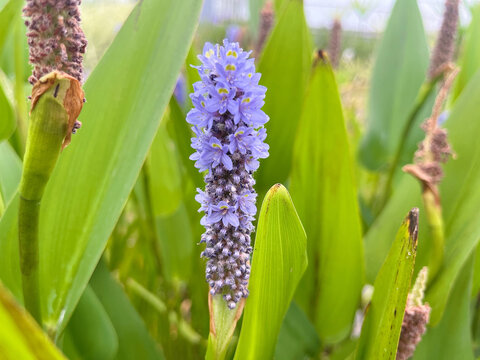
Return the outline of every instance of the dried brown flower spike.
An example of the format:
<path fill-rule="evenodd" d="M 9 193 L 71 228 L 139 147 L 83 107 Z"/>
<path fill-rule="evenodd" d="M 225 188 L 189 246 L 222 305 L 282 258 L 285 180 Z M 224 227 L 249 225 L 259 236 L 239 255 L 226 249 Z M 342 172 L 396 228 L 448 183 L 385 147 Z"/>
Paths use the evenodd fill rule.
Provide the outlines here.
<path fill-rule="evenodd" d="M 337 17 L 333 23 L 330 35 L 329 47 L 328 51 L 331 61 L 332 67 L 337 68 L 339 64 L 341 53 L 341 37 L 342 29 L 341 22 Z"/>
<path fill-rule="evenodd" d="M 443 171 L 441 165 L 446 162 L 453 154 L 452 150 L 448 142 L 446 129 L 438 127 L 438 120 L 444 103 L 449 90 L 455 78 L 458 73 L 458 69 L 453 69 L 446 79 L 436 99 L 431 117 L 427 119 L 422 126 L 426 134 L 424 139 L 419 145 L 418 149 L 415 154 L 415 164 L 403 166 L 403 170 L 411 174 L 420 180 L 424 189 L 424 193 L 428 189 L 434 196 L 437 203 L 440 204 L 440 200 L 437 186 L 443 178 Z"/>
<path fill-rule="evenodd" d="M 260 54 L 265 44 L 266 40 L 269 35 L 274 22 L 274 12 L 273 5 L 271 0 L 267 0 L 264 6 L 261 11 L 260 16 L 260 25 L 258 39 L 255 49 L 255 54 Z"/>
<path fill-rule="evenodd" d="M 426 330 L 426 326 L 429 320 L 429 316 L 431 309 L 428 304 L 423 304 L 423 297 L 428 275 L 428 267 L 423 267 L 418 275 L 414 286 L 408 297 L 402 327 L 396 358 L 398 360 L 405 360 L 410 358 L 414 353 L 416 347 Z"/>
<path fill-rule="evenodd" d="M 24 16 L 28 18 L 25 22 L 29 30 L 27 34 L 30 56 L 30 62 L 34 67 L 33 73 L 28 81 L 33 85 L 43 76 L 55 70 L 61 71 L 82 82 L 83 71 L 82 62 L 87 43 L 86 39 L 80 25 L 80 17 L 79 6 L 82 0 L 27 0 L 27 4 L 23 10 Z"/>
<path fill-rule="evenodd" d="M 445 9 L 442 23 L 438 37 L 431 57 L 430 66 L 428 73 L 428 78 L 432 79 L 444 71 L 444 69 L 452 60 L 455 48 L 455 41 L 459 15 L 459 0 L 445 0 Z"/>

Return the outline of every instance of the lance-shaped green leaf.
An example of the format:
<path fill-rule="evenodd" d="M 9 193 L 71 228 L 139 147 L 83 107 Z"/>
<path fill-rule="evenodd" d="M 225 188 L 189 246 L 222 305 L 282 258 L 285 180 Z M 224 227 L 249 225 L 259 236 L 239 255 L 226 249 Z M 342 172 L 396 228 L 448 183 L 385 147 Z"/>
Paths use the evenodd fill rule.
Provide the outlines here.
<path fill-rule="evenodd" d="M 241 332 L 234 359 L 271 359 L 274 354 L 278 335 L 284 318 L 298 283 L 304 272 L 307 265 L 306 242 L 306 235 L 301 222 L 288 192 L 282 185 L 276 184 L 268 192 L 263 202 L 259 218 L 249 286 L 250 294 L 246 302 Z"/>
<path fill-rule="evenodd" d="M 263 161 L 256 177 L 259 190 L 265 192 L 274 183 L 285 181 L 290 171 L 291 164 L 293 143 L 291 139 L 296 132 L 311 64 L 312 47 L 309 30 L 307 26 L 304 14 L 302 1 L 295 0 L 289 2 L 281 13 L 262 54 L 259 64 L 258 70 L 262 75 L 260 83 L 268 88 L 263 109 L 271 119 L 266 125 L 270 150 L 270 157 Z"/>
<path fill-rule="evenodd" d="M 8 87 L 8 80 L 5 74 L 0 70 L 0 128 L 0 141 L 8 139 L 15 129 L 16 127 L 16 122 L 14 109 L 11 100 L 7 94 L 10 89 Z"/>
<path fill-rule="evenodd" d="M 0 142 L 0 193 L 3 200 L 5 207 L 9 203 L 16 191 L 20 180 L 22 167 L 21 162 L 17 155 L 8 142 L 4 141 L 5 142 Z"/>
<path fill-rule="evenodd" d="M 291 194 L 308 235 L 309 265 L 297 293 L 297 300 L 309 316 L 315 319 L 315 325 L 322 342 L 336 342 L 348 334 L 359 302 L 364 273 L 362 234 L 351 157 L 337 85 L 331 66 L 321 50 L 316 58 L 309 86 L 307 90 L 304 107 L 295 144 L 291 181 Z"/>
<path fill-rule="evenodd" d="M 417 180 L 408 174 L 403 174 L 397 186 L 394 194 L 387 205 L 369 229 L 364 238 L 365 249 L 366 281 L 369 283 L 373 283 L 379 271 L 383 264 L 392 245 L 395 235 L 398 230 L 398 223 L 395 219 L 400 218 L 413 207 L 418 207 L 420 210 L 420 216 L 422 219 L 423 205 L 421 195 L 421 189 Z M 420 233 L 421 243 L 425 237 L 425 230 L 423 227 Z"/>
<path fill-rule="evenodd" d="M 18 305 L 0 282 L 0 359 L 11 360 L 19 359 L 26 360 L 62 360 L 66 359 L 63 355 L 53 344 L 47 336 L 25 310 Z"/>
<path fill-rule="evenodd" d="M 66 336 L 69 336 L 76 353 L 81 355 L 82 358 L 89 359 L 106 359 L 104 360 L 114 359 L 119 346 L 117 335 L 108 315 L 99 300 L 90 286 L 87 286 L 76 308 L 66 329 Z M 71 355 L 66 348 L 65 353 L 69 356 Z"/>
<path fill-rule="evenodd" d="M 133 360 L 137 359 L 154 360 L 164 359 L 164 355 L 159 347 L 151 337 L 145 325 L 140 316 L 132 305 L 120 286 L 110 274 L 104 262 L 102 260 L 98 265 L 90 281 L 90 285 L 109 317 L 112 323 L 118 338 L 118 349 L 115 360 Z"/>
<path fill-rule="evenodd" d="M 472 279 L 473 255 L 469 259 L 464 265 L 456 280 L 449 298 L 445 313 L 437 326 L 428 329 L 418 345 L 413 358 L 415 360 L 428 360 L 432 359 L 441 360 L 459 359 L 466 360 L 474 360 L 471 335 L 471 323 L 470 298 Z"/>
<path fill-rule="evenodd" d="M 428 48 L 421 17 L 416 0 L 397 0 L 392 12 L 386 29 L 380 44 L 372 76 L 369 98 L 369 107 L 368 130 L 360 148 L 359 155 L 362 162 L 368 169 L 375 170 L 383 168 L 392 158 L 402 138 L 402 133 L 409 115 L 425 77 L 429 59 Z M 415 140 L 421 139 L 422 133 L 418 125 L 425 119 L 419 116 L 412 128 L 413 137 L 406 149 L 411 152 L 416 144 Z"/>
<path fill-rule="evenodd" d="M 47 187 L 42 206 L 40 233 L 40 267 L 42 308 L 48 327 L 62 329 L 79 299 L 97 263 L 142 165 L 174 86 L 176 78 L 188 51 L 201 6 L 201 1 L 163 1 L 145 0 L 138 3 L 110 47 L 85 84 L 85 90 L 88 106 L 84 107 L 81 118 L 83 126 L 73 144 L 64 151 Z"/>
<path fill-rule="evenodd" d="M 15 18 L 21 16 L 21 9 L 23 2 L 22 0 L 9 0 L 5 5 L 0 11 L 0 22 L 2 25 L 0 28 L 0 54 L 1 54 L 9 33 L 12 29 L 14 27 L 10 25 L 14 23 Z"/>
<path fill-rule="evenodd" d="M 414 208 L 410 211 L 399 230 L 386 260 L 379 272 L 374 284 L 374 293 L 370 304 L 367 310 L 357 350 L 356 359 L 362 360 L 395 359 L 402 325 L 403 318 L 415 263 L 418 229 L 418 209 Z"/>

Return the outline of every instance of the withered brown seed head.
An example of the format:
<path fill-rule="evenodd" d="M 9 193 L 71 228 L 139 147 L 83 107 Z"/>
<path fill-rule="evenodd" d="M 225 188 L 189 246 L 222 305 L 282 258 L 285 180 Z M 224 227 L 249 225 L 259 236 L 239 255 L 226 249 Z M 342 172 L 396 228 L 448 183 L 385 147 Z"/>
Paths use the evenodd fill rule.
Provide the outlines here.
<path fill-rule="evenodd" d="M 260 16 L 260 23 L 259 34 L 257 44 L 255 49 L 257 54 L 261 53 L 262 50 L 268 36 L 269 35 L 274 22 L 274 12 L 273 5 L 271 0 L 267 0 L 264 6 L 261 11 Z"/>
<path fill-rule="evenodd" d="M 429 79 L 435 78 L 447 64 L 451 62 L 455 48 L 455 41 L 459 15 L 459 0 L 445 0 L 445 9 L 443 17 L 443 20 L 431 59 L 428 75 Z"/>
<path fill-rule="evenodd" d="M 329 48 L 328 52 L 331 60 L 332 67 L 337 68 L 340 60 L 341 52 L 341 38 L 342 28 L 341 23 L 339 19 L 335 19 L 334 23 L 333 23 L 330 35 Z"/>
<path fill-rule="evenodd" d="M 403 321 L 400 338 L 398 346 L 396 360 L 406 360 L 413 356 L 416 347 L 426 330 L 426 326 L 428 322 L 431 308 L 428 304 L 415 306 L 407 304 Z"/>
<path fill-rule="evenodd" d="M 71 76 L 81 82 L 83 74 L 82 62 L 86 47 L 87 41 L 80 26 L 80 17 L 79 6 L 82 0 L 27 0 L 27 4 L 23 10 L 24 16 L 28 19 L 24 22 L 29 29 L 27 33 L 30 57 L 30 62 L 34 67 L 32 75 L 29 79 L 30 84 L 34 84 L 43 76 L 55 70 L 61 71 Z"/>

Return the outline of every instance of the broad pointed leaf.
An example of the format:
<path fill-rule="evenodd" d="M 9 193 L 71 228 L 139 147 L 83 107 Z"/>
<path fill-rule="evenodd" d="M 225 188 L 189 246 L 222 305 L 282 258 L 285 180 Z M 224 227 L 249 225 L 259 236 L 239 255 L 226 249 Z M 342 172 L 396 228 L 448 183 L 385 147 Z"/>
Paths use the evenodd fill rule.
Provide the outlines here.
<path fill-rule="evenodd" d="M 306 235 L 289 194 L 287 190 L 281 185 L 277 184 L 270 189 L 263 202 L 259 218 L 249 286 L 250 294 L 246 302 L 241 332 L 235 356 L 237 360 L 260 359 L 270 359 L 274 356 L 275 347 L 282 323 L 298 283 L 307 265 L 306 242 Z"/>
<path fill-rule="evenodd" d="M 331 66 L 321 51 L 314 66 L 305 101 L 295 145 L 291 179 L 291 194 L 308 235 L 309 265 L 297 293 L 297 300 L 307 314 L 314 318 L 316 328 L 322 341 L 328 343 L 339 341 L 349 333 L 360 298 L 364 272 L 363 245 L 353 166 L 337 85 Z"/>

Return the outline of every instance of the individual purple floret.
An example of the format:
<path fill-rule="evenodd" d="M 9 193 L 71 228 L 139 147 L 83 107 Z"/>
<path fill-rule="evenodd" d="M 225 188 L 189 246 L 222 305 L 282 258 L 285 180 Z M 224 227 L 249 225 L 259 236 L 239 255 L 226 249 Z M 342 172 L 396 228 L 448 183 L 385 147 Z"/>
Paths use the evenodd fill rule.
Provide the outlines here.
<path fill-rule="evenodd" d="M 207 228 L 200 241 L 207 244 L 202 256 L 208 259 L 206 270 L 206 277 L 212 295 L 222 294 L 232 310 L 242 297 L 248 297 L 248 281 L 250 273 L 249 261 L 252 250 L 250 243 L 250 235 L 254 228 L 252 222 L 256 213 L 256 194 L 253 188 L 255 182 L 252 175 L 259 165 L 258 159 L 268 157 L 268 146 L 265 142 L 266 132 L 263 126 L 269 118 L 261 109 L 264 103 L 266 88 L 258 84 L 260 76 L 255 70 L 254 60 L 248 58 L 251 52 L 244 52 L 237 43 L 231 43 L 224 39 L 223 46 L 206 43 L 202 55 L 198 56 L 203 64 L 197 67 L 201 80 L 194 84 L 194 93 L 190 95 L 194 106 L 187 116 L 187 122 L 191 124 L 195 136 L 192 140 L 192 148 L 197 151 L 191 156 L 200 172 L 206 171 L 204 179 L 206 183 L 205 191 L 198 189 L 196 200 L 201 204 L 200 211 L 206 213 L 200 223 Z"/>

